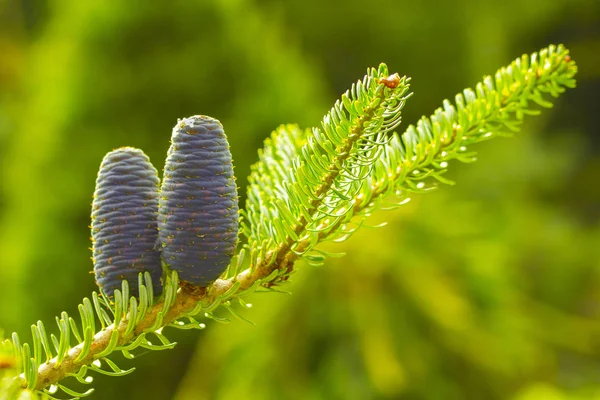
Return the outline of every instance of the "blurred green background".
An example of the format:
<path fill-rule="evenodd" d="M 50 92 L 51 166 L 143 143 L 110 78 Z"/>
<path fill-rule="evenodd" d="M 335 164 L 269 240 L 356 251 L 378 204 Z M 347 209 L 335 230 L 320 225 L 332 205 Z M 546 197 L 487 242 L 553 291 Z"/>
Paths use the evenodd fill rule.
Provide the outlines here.
<path fill-rule="evenodd" d="M 511 139 L 498 139 L 478 146 L 479 161 L 472 165 L 452 164 L 450 176 L 459 184 L 418 197 L 399 210 L 374 216 L 372 222 L 390 221 L 385 228 L 363 230 L 335 250 L 347 252 L 346 258 L 332 259 L 322 268 L 303 266 L 287 288 L 293 295 L 255 294 L 245 315 L 257 325 L 236 321 L 224 326 L 211 322 L 203 332 L 165 331 L 178 345 L 175 350 L 143 355 L 136 361 L 121 360 L 122 367 L 137 366 L 137 372 L 124 378 L 95 377 L 96 399 L 600 399 L 600 107 L 600 3 L 596 0 L 365 1 L 267 0 L 153 1 L 91 0 L 0 0 L 0 327 L 29 341 L 29 325 L 41 319 L 48 324 L 63 310 L 75 315 L 78 302 L 94 290 L 89 237 L 89 211 L 96 173 L 104 153 L 124 145 L 143 148 L 160 170 L 176 118 L 205 113 L 221 120 L 230 139 L 242 201 L 249 169 L 262 142 L 278 124 L 292 122 L 313 127 L 339 96 L 370 67 L 386 61 L 391 70 L 411 76 L 414 94 L 403 111 L 406 125 L 431 112 L 446 99 L 519 56 L 554 43 L 565 43 L 579 66 L 578 87 L 561 96 L 555 108 L 525 123 L 522 133 Z"/>

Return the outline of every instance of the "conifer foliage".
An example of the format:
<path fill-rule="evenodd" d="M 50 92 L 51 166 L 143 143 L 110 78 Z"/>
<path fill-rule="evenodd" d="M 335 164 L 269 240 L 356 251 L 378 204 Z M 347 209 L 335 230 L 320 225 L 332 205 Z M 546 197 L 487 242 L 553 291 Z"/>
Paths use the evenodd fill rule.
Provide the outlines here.
<path fill-rule="evenodd" d="M 444 177 L 451 161 L 472 162 L 476 156 L 468 147 L 484 140 L 517 133 L 524 116 L 540 114 L 536 106 L 550 107 L 554 98 L 575 85 L 576 66 L 563 46 L 550 46 L 537 53 L 523 56 L 455 97 L 454 104 L 447 100 L 429 117 L 424 117 L 401 134 L 396 132 L 404 105 L 409 97 L 409 79 L 389 72 L 385 65 L 370 69 L 365 77 L 352 86 L 324 117 L 319 127 L 302 129 L 294 125 L 282 125 L 267 139 L 249 178 L 247 205 L 241 212 L 243 244 L 232 259 L 237 238 L 237 197 L 227 143 L 219 122 L 205 116 L 181 120 L 175 128 L 166 167 L 157 219 L 159 231 L 151 232 L 160 236 L 158 249 L 166 267 L 160 296 L 152 269 L 138 275 L 136 280 L 128 272 L 119 286 L 114 278 L 109 281 L 113 299 L 94 292 L 79 305 L 80 323 L 65 313 L 56 319 L 59 334 L 49 334 L 42 321 L 32 326 L 32 344 L 22 343 L 17 333 L 2 343 L 2 352 L 15 355 L 10 359 L 18 374 L 15 378 L 22 387 L 53 398 L 59 390 L 74 398 L 90 394 L 93 389 L 81 392 L 63 385 L 62 379 L 72 377 L 85 386 L 92 382 L 91 371 L 116 376 L 132 372 L 120 368 L 109 357 L 114 351 L 132 359 L 136 349 L 168 349 L 175 345 L 162 334 L 165 326 L 183 329 L 202 329 L 205 325 L 196 319 L 198 315 L 211 319 L 218 319 L 212 312 L 220 306 L 236 317 L 244 318 L 233 307 L 234 301 L 246 306 L 244 297 L 257 290 L 276 291 L 278 285 L 286 282 L 299 258 L 320 266 L 328 255 L 317 246 L 325 240 L 342 241 L 351 236 L 373 211 L 401 206 L 412 194 L 430 190 L 438 183 L 452 183 Z M 109 246 L 108 251 L 125 251 Z"/>

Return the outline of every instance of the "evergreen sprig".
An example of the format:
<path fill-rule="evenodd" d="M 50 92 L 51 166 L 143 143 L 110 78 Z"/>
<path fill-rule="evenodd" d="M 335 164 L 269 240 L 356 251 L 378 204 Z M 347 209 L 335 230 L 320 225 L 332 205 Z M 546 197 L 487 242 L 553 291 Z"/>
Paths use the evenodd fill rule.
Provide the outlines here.
<path fill-rule="evenodd" d="M 525 115 L 537 115 L 539 110 L 530 108 L 532 103 L 550 108 L 549 96 L 556 97 L 575 84 L 576 66 L 563 46 L 551 46 L 529 56 L 523 56 L 475 86 L 475 90 L 467 89 L 456 96 L 454 106 L 448 100 L 428 118 L 423 118 L 400 135 L 392 132 L 400 122 L 400 112 L 408 96 L 408 79 L 389 74 L 385 65 L 373 69 L 335 104 L 318 129 L 303 130 L 294 125 L 280 126 L 265 143 L 251 174 L 242 230 L 247 240 L 222 277 L 204 289 L 179 282 L 175 272 L 168 277 L 161 297 L 154 300 L 150 275 L 141 276 L 138 283 L 139 297 L 130 296 L 127 282 L 114 294 L 114 303 L 95 293 L 79 305 L 80 322 L 64 313 L 56 319 L 58 335 L 49 334 L 42 321 L 32 326 L 33 346 L 22 342 L 17 334 L 1 343 L 0 357 L 12 352 L 10 367 L 18 371 L 11 384 L 6 386 L 6 379 L 0 381 L 4 388 L 16 383 L 22 388 L 33 389 L 47 398 L 54 398 L 58 389 L 75 399 L 90 394 L 92 390 L 77 392 L 58 382 L 70 376 L 86 386 L 92 382 L 91 371 L 114 376 L 130 373 L 133 369 L 121 369 L 109 358 L 115 351 L 134 359 L 136 349 L 140 347 L 152 350 L 168 349 L 176 345 L 163 335 L 162 328 L 168 326 L 183 329 L 201 329 L 205 326 L 195 318 L 200 313 L 213 320 L 224 321 L 211 313 L 218 307 L 224 307 L 235 317 L 244 318 L 231 306 L 235 302 L 246 305 L 243 297 L 257 290 L 273 290 L 289 276 L 297 259 L 302 258 L 313 264 L 321 264 L 327 254 L 315 247 L 325 240 L 346 240 L 374 210 L 396 206 L 406 201 L 410 193 L 419 193 L 433 188 L 436 182 L 452 183 L 444 177 L 450 160 L 473 162 L 476 154 L 467 150 L 469 145 L 498 136 L 505 136 L 517 132 Z M 251 265 L 242 271 L 246 259 Z"/>
<path fill-rule="evenodd" d="M 444 176 L 451 160 L 467 163 L 476 161 L 476 153 L 468 150 L 468 146 L 494 137 L 509 136 L 519 131 L 525 115 L 540 115 L 540 110 L 531 107 L 532 103 L 546 108 L 553 107 L 547 95 L 556 98 L 568 88 L 574 88 L 576 83 L 574 78 L 577 68 L 567 49 L 561 45 L 549 47 L 531 55 L 525 55 L 497 71 L 494 76 L 487 76 L 472 89 L 468 88 L 455 96 L 455 106 L 447 100 L 429 118 L 423 117 L 414 125 L 410 125 L 402 135 L 394 134 L 384 149 L 383 156 L 376 161 L 372 173 L 366 178 L 361 190 L 354 199 L 353 213 L 349 213 L 337 223 L 343 226 L 351 221 L 354 216 L 364 217 L 381 207 L 383 199 L 394 196 L 398 198 L 391 206 L 391 209 L 408 201 L 410 193 L 420 193 L 433 189 L 437 183 L 454 184 Z M 353 227 L 343 230 L 343 240 L 356 230 L 362 220 L 354 218 Z"/>
<path fill-rule="evenodd" d="M 286 258 L 289 252 L 295 256 L 304 256 L 311 262 L 320 256 L 308 252 L 319 242 L 319 236 L 325 232 L 330 233 L 337 222 L 351 211 L 354 199 L 389 140 L 388 133 L 398 126 L 401 120 L 401 111 L 408 96 L 408 77 L 400 78 L 396 73 L 390 76 L 386 65 L 382 64 L 378 69 L 370 69 L 364 79 L 358 82 L 338 100 L 322 122 L 321 126 L 305 133 L 295 126 L 281 127 L 265 144 L 265 148 L 259 155 L 259 162 L 254 165 L 249 180 L 246 220 L 244 232 L 248 239 L 246 247 L 251 252 L 251 268 L 262 263 L 264 268 L 269 262 L 285 261 L 290 271 L 293 260 Z"/>

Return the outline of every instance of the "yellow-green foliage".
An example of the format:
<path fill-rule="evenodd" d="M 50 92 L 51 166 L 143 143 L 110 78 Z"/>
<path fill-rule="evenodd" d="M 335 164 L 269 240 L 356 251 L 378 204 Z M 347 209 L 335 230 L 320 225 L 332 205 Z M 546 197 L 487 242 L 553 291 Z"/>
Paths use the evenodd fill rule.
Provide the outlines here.
<path fill-rule="evenodd" d="M 386 220 L 389 226 L 375 230 L 364 227 L 348 241 L 324 249 L 348 254 L 343 259 L 328 259 L 325 268 L 303 268 L 286 288 L 294 295 L 256 294 L 247 299 L 254 307 L 243 312 L 256 326 L 237 321 L 228 325 L 210 324 L 204 334 L 176 332 L 170 336 L 180 344 L 173 350 L 119 362 L 124 368 L 137 367 L 136 373 L 118 380 L 95 375 L 95 399 L 232 399 L 466 399 L 597 399 L 600 269 L 598 214 L 598 173 L 594 83 L 599 79 L 599 4 L 588 0 L 469 2 L 440 1 L 367 3 L 355 0 L 342 3 L 317 1 L 255 2 L 244 0 L 193 2 L 178 0 L 159 6 L 153 2 L 89 1 L 9 2 L 0 2 L 0 326 L 29 340 L 29 325 L 39 319 L 48 322 L 63 309 L 76 316 L 76 304 L 94 288 L 87 227 L 97 161 L 109 150 L 124 145 L 143 147 L 155 161 L 163 158 L 173 118 L 198 113 L 214 115 L 227 126 L 241 194 L 245 192 L 245 179 L 263 141 L 280 122 L 297 122 L 302 126 L 316 126 L 328 106 L 369 66 L 385 60 L 392 70 L 412 77 L 411 88 L 416 94 L 403 110 L 405 123 L 413 123 L 448 98 L 517 56 L 553 42 L 565 42 L 581 67 L 577 88 L 557 103 L 555 109 L 525 124 L 516 138 L 478 145 L 479 161 L 474 165 L 453 165 L 446 177 L 458 184 L 417 198 L 395 211 L 366 220 L 369 226 Z"/>

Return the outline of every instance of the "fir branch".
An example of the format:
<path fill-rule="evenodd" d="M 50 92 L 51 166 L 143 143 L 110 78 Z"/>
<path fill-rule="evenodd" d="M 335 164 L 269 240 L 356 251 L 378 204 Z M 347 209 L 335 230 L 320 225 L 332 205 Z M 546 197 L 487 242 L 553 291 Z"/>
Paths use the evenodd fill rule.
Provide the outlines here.
<path fill-rule="evenodd" d="M 525 55 L 497 71 L 494 77 L 487 76 L 475 86 L 476 90 L 467 89 L 456 96 L 456 108 L 446 99 L 430 118 L 423 117 L 415 126 L 411 125 L 401 136 L 393 134 L 382 155 L 374 164 L 371 174 L 363 179 L 359 190 L 351 201 L 352 207 L 344 213 L 325 229 L 319 230 L 317 237 L 310 237 L 297 242 L 294 254 L 287 253 L 285 265 L 294 261 L 308 249 L 325 240 L 343 241 L 347 239 L 361 226 L 363 218 L 382 206 L 382 200 L 394 195 L 400 198 L 394 203 L 399 206 L 409 200 L 407 195 L 412 192 L 420 193 L 432 189 L 435 184 L 432 180 L 448 184 L 454 183 L 443 177 L 450 160 L 455 159 L 464 162 L 475 162 L 475 153 L 467 151 L 467 146 L 498 136 L 508 136 L 518 131 L 525 115 L 538 115 L 540 111 L 529 106 L 532 102 L 543 107 L 551 107 L 552 103 L 545 98 L 544 93 L 556 98 L 568 88 L 574 87 L 577 68 L 567 49 L 561 45 L 551 46 L 529 56 Z M 324 260 L 324 253 L 319 254 L 309 254 L 305 256 L 309 262 L 321 264 Z M 291 133 L 280 128 L 266 148 Z M 296 147 L 296 158 L 301 157 L 302 148 Z M 276 157 L 272 162 L 278 163 Z"/>
<path fill-rule="evenodd" d="M 315 243 L 320 232 L 328 230 L 335 222 L 351 209 L 351 200 L 359 190 L 365 177 L 369 175 L 387 142 L 387 133 L 393 130 L 400 122 L 400 113 L 408 96 L 408 78 L 388 73 L 387 67 L 383 64 L 376 70 L 371 68 L 363 80 L 358 82 L 338 100 L 332 109 L 324 118 L 320 129 L 315 127 L 310 134 L 303 135 L 292 125 L 288 136 L 283 132 L 273 137 L 271 143 L 267 142 L 263 153 L 259 154 L 260 160 L 253 168 L 248 191 L 247 220 L 244 230 L 248 238 L 248 246 L 251 252 L 251 267 L 258 265 L 264 268 L 270 263 L 285 264 L 290 273 L 293 260 L 287 256 L 290 252 L 299 256 L 307 252 L 306 247 L 298 252 L 298 243 Z"/>
<path fill-rule="evenodd" d="M 468 146 L 498 136 L 510 136 L 519 130 L 525 115 L 540 115 L 540 110 L 531 108 L 531 103 L 548 108 L 553 106 L 546 96 L 557 97 L 567 89 L 575 87 L 576 64 L 572 61 L 566 48 L 560 45 L 551 46 L 529 56 L 525 55 L 497 71 L 494 77 L 487 76 L 472 89 L 466 89 L 455 97 L 456 107 L 445 100 L 442 107 L 437 109 L 429 118 L 422 117 L 415 126 L 410 125 L 401 137 L 394 134 L 381 159 L 377 161 L 373 173 L 368 179 L 362 192 L 357 196 L 354 208 L 356 213 L 368 214 L 376 209 L 381 199 L 393 193 L 401 196 L 401 202 L 406 201 L 406 194 L 412 192 L 423 192 L 432 188 L 435 181 L 447 184 L 454 184 L 442 176 L 447 171 L 448 161 L 455 159 L 462 162 L 474 162 L 476 153 L 468 151 Z"/>
<path fill-rule="evenodd" d="M 138 282 L 139 298 L 130 297 L 128 285 L 124 280 L 121 292 L 116 289 L 113 303 L 94 293 L 91 300 L 85 298 L 79 309 L 81 325 L 64 313 L 57 319 L 60 336 L 48 335 L 41 321 L 32 326 L 33 345 L 21 344 L 18 335 L 2 343 L 2 350 L 12 350 L 18 375 L 15 380 L 23 388 L 42 390 L 51 396 L 57 388 L 74 397 L 88 395 L 92 390 L 78 393 L 58 383 L 66 377 L 72 376 L 85 385 L 90 383 L 89 371 L 118 376 L 132 371 L 121 369 L 107 357 L 117 350 L 132 359 L 135 348 L 143 347 L 155 350 L 172 348 L 173 344 L 161 333 L 164 325 L 183 329 L 204 328 L 194 317 L 202 311 L 207 318 L 220 305 L 231 311 L 229 304 L 261 287 L 268 288 L 286 278 L 294 262 L 301 257 L 314 262 L 322 262 L 325 254 L 311 252 L 317 244 L 325 240 L 344 240 L 358 228 L 363 218 L 382 205 L 387 196 L 399 195 L 403 200 L 409 192 L 421 192 L 431 187 L 425 180 L 429 178 L 449 183 L 443 176 L 450 160 L 474 161 L 474 154 L 466 152 L 468 145 L 516 131 L 525 115 L 539 113 L 529 108 L 530 101 L 546 107 L 551 105 L 544 93 L 556 97 L 567 88 L 574 87 L 577 68 L 564 47 L 551 46 L 530 57 L 524 56 L 476 85 L 476 91 L 468 89 L 456 97 L 456 107 L 447 101 L 429 118 L 423 118 L 401 136 L 387 134 L 398 124 L 400 112 L 406 98 L 408 80 L 387 74 L 385 67 L 370 71 L 363 83 L 357 84 L 350 95 L 343 96 L 324 120 L 322 130 L 303 131 L 293 126 L 281 127 L 266 144 L 251 178 L 244 231 L 249 241 L 236 257 L 225 276 L 204 289 L 179 283 L 175 272 L 166 282 L 163 296 L 155 303 L 149 274 Z M 270 224 L 270 218 L 294 223 L 288 227 Z M 240 272 L 246 252 L 250 253 L 250 267 Z M 161 344 L 150 343 L 149 335 L 154 335 Z"/>
<path fill-rule="evenodd" d="M 237 299 L 240 292 L 250 293 L 260 286 L 269 282 L 279 275 L 276 270 L 268 275 L 251 274 L 246 269 L 234 279 L 216 281 L 208 288 L 199 288 L 186 283 L 179 283 L 175 272 L 165 286 L 165 296 L 158 302 L 150 306 L 145 314 L 136 321 L 132 314 L 131 304 L 138 302 L 134 296 L 130 298 L 129 307 L 122 305 L 122 292 L 115 290 L 116 305 L 110 306 L 106 300 L 100 300 L 115 314 L 115 320 L 95 334 L 88 345 L 81 340 L 78 345 L 61 350 L 59 343 L 54 347 L 58 355 L 50 360 L 33 362 L 27 344 L 20 345 L 18 336 L 14 336 L 13 341 L 3 341 L 2 346 L 11 347 L 20 363 L 21 388 L 34 388 L 41 391 L 45 389 L 47 394 L 52 395 L 57 387 L 78 398 L 91 393 L 77 393 L 65 387 L 55 386 L 54 390 L 46 390 L 69 376 L 77 377 L 80 382 L 89 384 L 91 380 L 85 381 L 88 370 L 110 375 L 117 376 L 134 370 L 125 371 L 120 369 L 108 357 L 112 352 L 120 351 L 127 355 L 137 347 L 142 347 L 152 350 L 159 350 L 172 347 L 174 343 L 169 342 L 162 334 L 162 327 L 170 326 L 180 329 L 204 328 L 192 317 L 201 311 L 208 317 L 213 310 L 233 299 Z M 153 333 L 163 345 L 150 344 L 146 336 Z M 86 312 L 82 320 L 83 326 L 95 317 Z M 61 339 L 68 343 L 68 332 L 61 329 Z M 100 368 L 101 361 L 109 365 L 112 371 L 107 371 Z M 31 365 L 37 365 L 37 374 L 30 374 Z M 58 326 L 65 326 L 65 313 L 64 312 Z M 140 285 L 140 293 L 145 293 L 147 289 L 145 285 Z M 127 282 L 123 281 L 123 287 L 127 288 Z M 188 319 L 188 323 L 183 322 L 184 317 Z M 96 320 L 100 313 L 96 312 Z"/>

